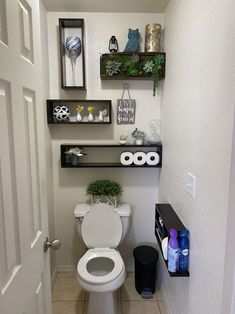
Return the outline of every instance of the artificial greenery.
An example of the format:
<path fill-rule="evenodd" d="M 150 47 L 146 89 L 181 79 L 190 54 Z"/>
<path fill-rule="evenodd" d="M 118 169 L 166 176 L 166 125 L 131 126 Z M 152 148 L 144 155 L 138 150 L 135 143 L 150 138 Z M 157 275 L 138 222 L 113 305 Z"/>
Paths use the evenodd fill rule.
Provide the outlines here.
<path fill-rule="evenodd" d="M 138 128 L 136 128 L 132 133 L 132 137 L 137 138 L 144 138 L 145 137 L 145 133 L 142 131 L 138 130 Z"/>
<path fill-rule="evenodd" d="M 110 76 L 115 75 L 113 74 L 118 74 L 120 70 L 121 65 L 122 64 L 114 60 L 108 60 L 106 64 L 106 74 Z"/>
<path fill-rule="evenodd" d="M 87 193 L 88 195 L 97 196 L 112 196 L 112 197 L 121 195 L 122 191 L 122 188 L 120 184 L 116 182 L 109 180 L 96 180 L 88 185 L 87 189 Z"/>
<path fill-rule="evenodd" d="M 156 91 L 158 87 L 160 79 L 163 77 L 164 73 L 165 55 L 161 53 L 153 54 L 150 55 L 146 54 L 126 54 L 112 53 L 110 54 L 106 54 L 102 56 L 101 63 L 101 75 L 113 76 L 130 76 L 135 77 L 139 76 L 144 77 L 150 77 L 153 82 L 153 95 L 156 96 Z"/>

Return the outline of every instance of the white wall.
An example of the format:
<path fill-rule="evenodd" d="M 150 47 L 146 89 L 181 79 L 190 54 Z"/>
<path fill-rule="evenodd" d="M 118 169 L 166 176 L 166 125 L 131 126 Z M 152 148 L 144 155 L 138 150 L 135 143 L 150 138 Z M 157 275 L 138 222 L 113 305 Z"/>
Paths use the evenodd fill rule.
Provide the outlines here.
<path fill-rule="evenodd" d="M 165 268 L 163 268 L 162 280 L 168 303 L 172 313 L 179 314 L 228 314 L 221 311 L 222 300 L 228 206 L 228 199 L 231 153 L 234 101 L 234 81 L 231 81 L 232 75 L 231 61 L 234 60 L 234 50 L 230 50 L 230 43 L 234 38 L 234 26 L 231 19 L 234 12 L 234 3 L 230 1 L 215 0 L 209 1 L 178 0 L 170 2 L 166 11 L 165 20 L 165 48 L 167 55 L 167 73 L 164 85 L 162 105 L 162 134 L 164 151 L 163 166 L 160 179 L 160 195 L 161 201 L 170 202 L 191 233 L 190 271 L 191 275 L 189 279 L 169 278 Z M 187 171 L 193 172 L 197 179 L 197 192 L 195 201 L 185 193 Z"/>
<path fill-rule="evenodd" d="M 154 205 L 157 201 L 159 169 L 61 169 L 59 163 L 59 145 L 68 142 L 100 143 L 118 141 L 120 134 L 129 134 L 136 127 L 149 132 L 148 121 L 160 117 L 160 96 L 152 98 L 152 81 L 130 81 L 130 90 L 132 98 L 136 99 L 137 107 L 136 125 L 128 126 L 116 126 L 116 100 L 121 97 L 123 81 L 100 81 L 99 70 L 99 59 L 101 53 L 107 52 L 109 39 L 113 34 L 117 37 L 121 51 L 123 50 L 127 41 L 127 34 L 129 26 L 133 29 L 138 27 L 143 37 L 145 24 L 156 22 L 163 24 L 163 14 L 88 13 L 48 13 L 48 33 L 50 77 L 50 98 L 64 98 L 111 99 L 113 103 L 114 118 L 112 126 L 62 126 L 55 125 L 50 127 L 53 149 L 54 199 L 56 235 L 62 242 L 62 246 L 56 255 L 56 266 L 68 266 L 75 265 L 84 250 L 83 246 L 78 240 L 74 224 L 73 211 L 76 203 L 87 201 L 85 190 L 88 183 L 96 179 L 103 178 L 113 179 L 121 183 L 124 187 L 123 201 L 131 204 L 133 212 L 132 225 L 128 238 L 122 247 L 122 251 L 128 270 L 133 269 L 132 258 L 132 249 L 141 242 L 157 243 L 154 236 Z M 87 85 L 87 92 L 64 91 L 60 89 L 58 29 L 58 17 L 64 18 L 68 17 L 85 18 L 85 50 Z M 142 52 L 144 43 L 142 38 Z"/>

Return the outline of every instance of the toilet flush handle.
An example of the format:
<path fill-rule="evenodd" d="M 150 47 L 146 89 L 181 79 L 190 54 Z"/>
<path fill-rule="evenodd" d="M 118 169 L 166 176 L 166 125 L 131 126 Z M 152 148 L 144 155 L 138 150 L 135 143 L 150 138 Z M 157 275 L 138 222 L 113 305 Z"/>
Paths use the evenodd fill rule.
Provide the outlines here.
<path fill-rule="evenodd" d="M 52 240 L 54 241 L 49 241 L 48 237 L 46 237 L 44 243 L 44 252 L 48 252 L 46 251 L 50 248 L 54 250 L 58 250 L 60 248 L 61 244 L 59 240 L 57 239 Z"/>

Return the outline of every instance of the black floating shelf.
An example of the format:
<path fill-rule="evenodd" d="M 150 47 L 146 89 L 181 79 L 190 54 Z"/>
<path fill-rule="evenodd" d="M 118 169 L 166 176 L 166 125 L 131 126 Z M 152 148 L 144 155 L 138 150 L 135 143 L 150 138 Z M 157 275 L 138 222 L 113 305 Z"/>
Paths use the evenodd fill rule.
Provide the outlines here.
<path fill-rule="evenodd" d="M 126 145 L 114 144 L 62 144 L 60 148 L 61 158 L 61 168 L 160 168 L 162 164 L 162 146 L 160 142 L 157 144 L 145 144 L 141 145 L 131 144 Z M 160 158 L 159 164 L 155 165 L 147 165 L 149 164 L 139 165 L 132 164 L 130 165 L 124 165 L 120 163 L 120 154 L 126 151 L 137 152 L 141 151 L 146 152 L 157 152 Z M 73 164 L 70 157 L 65 153 L 74 147 L 79 147 L 85 155 L 79 158 L 79 162 L 77 164 Z"/>
<path fill-rule="evenodd" d="M 169 236 L 169 230 L 172 228 L 176 229 L 179 232 L 184 229 L 186 229 L 182 222 L 179 218 L 170 204 L 156 204 L 155 207 L 155 235 L 159 245 L 162 255 L 163 255 L 161 244 L 162 239 L 168 236 Z M 185 272 L 183 273 L 179 272 L 173 273 L 169 271 L 168 271 L 170 276 L 173 277 L 188 277 L 190 276 L 189 272 Z M 163 256 L 163 259 L 165 262 L 167 268 L 167 260 L 166 262 Z M 159 223 L 159 218 L 161 218 L 161 223 Z"/>
<path fill-rule="evenodd" d="M 73 100 L 51 99 L 47 99 L 47 120 L 48 124 L 65 125 L 71 124 L 75 125 L 103 125 L 112 123 L 112 104 L 111 100 L 78 100 L 80 99 Z M 64 106 L 69 109 L 70 115 L 68 119 L 64 121 L 57 121 L 53 113 L 55 106 Z M 88 108 L 91 104 L 94 108 L 93 115 L 94 119 L 92 122 L 88 121 Z M 78 106 L 84 107 L 81 113 L 82 121 L 77 121 L 76 118 L 77 112 L 76 110 Z M 99 121 L 99 111 L 103 111 L 105 109 L 107 113 L 104 117 L 104 121 Z"/>

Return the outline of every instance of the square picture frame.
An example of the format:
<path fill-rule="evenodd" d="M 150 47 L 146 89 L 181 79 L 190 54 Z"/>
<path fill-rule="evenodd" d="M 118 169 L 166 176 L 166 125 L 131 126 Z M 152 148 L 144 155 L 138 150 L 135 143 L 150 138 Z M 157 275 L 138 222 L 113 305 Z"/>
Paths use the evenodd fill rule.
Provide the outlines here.
<path fill-rule="evenodd" d="M 62 89 L 75 89 L 86 90 L 85 71 L 84 38 L 84 19 L 63 18 L 59 18 L 59 26 L 60 48 L 61 77 L 61 85 Z"/>

